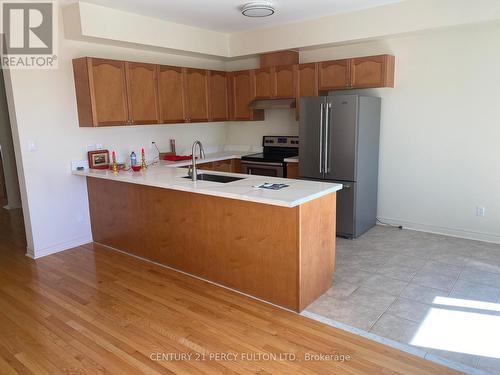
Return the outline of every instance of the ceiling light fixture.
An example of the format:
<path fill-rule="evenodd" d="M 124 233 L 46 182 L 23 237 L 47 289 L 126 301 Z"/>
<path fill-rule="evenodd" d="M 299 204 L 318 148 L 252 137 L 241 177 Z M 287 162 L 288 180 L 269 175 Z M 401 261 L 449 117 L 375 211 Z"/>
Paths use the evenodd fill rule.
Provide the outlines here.
<path fill-rule="evenodd" d="M 265 1 L 261 1 L 257 2 L 251 2 L 243 5 L 241 9 L 242 14 L 247 17 L 267 17 L 272 15 L 275 13 L 275 9 L 272 3 Z"/>

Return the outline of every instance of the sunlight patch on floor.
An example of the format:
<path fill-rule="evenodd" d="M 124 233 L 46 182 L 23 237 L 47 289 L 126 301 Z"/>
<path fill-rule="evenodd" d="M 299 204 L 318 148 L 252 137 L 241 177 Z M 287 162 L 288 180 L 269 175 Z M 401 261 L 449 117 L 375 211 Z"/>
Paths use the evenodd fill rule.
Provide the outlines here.
<path fill-rule="evenodd" d="M 410 344 L 423 347 L 494 358 L 500 358 L 500 304 L 462 299 L 442 297 L 436 297 L 433 302 L 433 306 L 429 311 Z"/>

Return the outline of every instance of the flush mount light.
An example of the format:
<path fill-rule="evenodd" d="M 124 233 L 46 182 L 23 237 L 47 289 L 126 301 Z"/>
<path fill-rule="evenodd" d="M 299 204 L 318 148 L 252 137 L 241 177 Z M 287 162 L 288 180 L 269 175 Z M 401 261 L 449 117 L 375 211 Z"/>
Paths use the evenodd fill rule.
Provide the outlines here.
<path fill-rule="evenodd" d="M 267 17 L 272 15 L 275 13 L 275 9 L 272 3 L 265 1 L 261 1 L 257 2 L 253 2 L 242 5 L 241 12 L 244 16 L 251 17 Z"/>

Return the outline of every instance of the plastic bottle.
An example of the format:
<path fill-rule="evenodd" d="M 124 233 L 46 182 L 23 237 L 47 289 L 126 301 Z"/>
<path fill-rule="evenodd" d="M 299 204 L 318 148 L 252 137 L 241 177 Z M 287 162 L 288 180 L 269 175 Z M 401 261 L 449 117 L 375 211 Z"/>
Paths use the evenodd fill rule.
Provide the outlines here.
<path fill-rule="evenodd" d="M 131 166 L 137 165 L 137 157 L 134 151 L 133 150 L 130 156 L 131 162 Z"/>

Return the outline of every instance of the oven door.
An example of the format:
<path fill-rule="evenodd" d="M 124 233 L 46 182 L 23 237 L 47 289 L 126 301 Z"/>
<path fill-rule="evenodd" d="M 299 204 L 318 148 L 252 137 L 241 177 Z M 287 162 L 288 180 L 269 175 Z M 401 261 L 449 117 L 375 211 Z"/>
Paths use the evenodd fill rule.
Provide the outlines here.
<path fill-rule="evenodd" d="M 242 172 L 243 174 L 258 175 L 276 177 L 285 177 L 285 169 L 283 163 L 273 163 L 271 162 L 267 163 L 246 161 L 242 160 L 241 162 Z"/>

